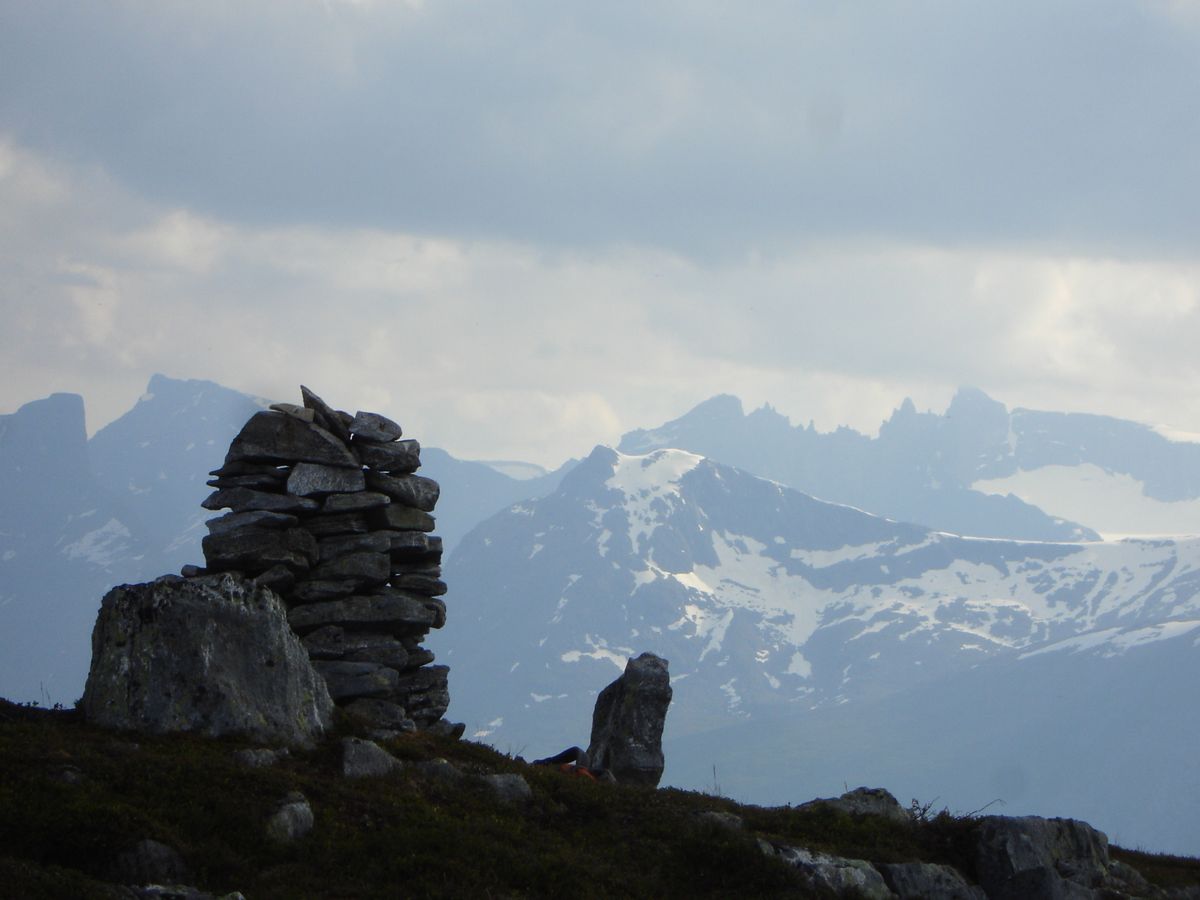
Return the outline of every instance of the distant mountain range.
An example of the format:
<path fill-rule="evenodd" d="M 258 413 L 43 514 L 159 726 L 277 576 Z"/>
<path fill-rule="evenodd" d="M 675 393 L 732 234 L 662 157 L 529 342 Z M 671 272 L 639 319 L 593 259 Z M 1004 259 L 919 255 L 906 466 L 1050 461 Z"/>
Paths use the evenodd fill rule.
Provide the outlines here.
<path fill-rule="evenodd" d="M 638 457 L 599 447 L 550 496 L 519 504 L 479 525 L 458 547 L 446 576 L 454 586 L 454 615 L 433 646 L 452 669 L 452 715 L 501 749 L 541 756 L 586 741 L 594 696 L 634 654 L 649 650 L 669 659 L 675 696 L 668 720 L 668 782 L 701 790 L 717 782 L 733 796 L 772 802 L 834 792 L 844 779 L 932 790 L 964 811 L 994 789 L 1016 812 L 1085 813 L 1132 841 L 1200 851 L 1200 812 L 1194 803 L 1137 810 L 1137 797 L 1166 796 L 1197 772 L 1192 758 L 1179 750 L 1200 740 L 1193 676 L 1200 673 L 1200 540 L 1074 543 L 1028 542 L 958 537 L 830 503 L 681 450 L 659 450 Z M 1086 809 L 1066 788 L 1096 784 Z M 1048 774 L 1071 775 L 1052 789 Z M 1120 768 L 1121 789 L 1107 785 Z"/>
<path fill-rule="evenodd" d="M 670 660 L 676 698 L 668 717 L 667 782 L 773 803 L 841 793 L 846 783 L 872 783 L 967 811 L 1001 796 L 1011 812 L 1072 813 L 1153 849 L 1200 853 L 1200 818 L 1193 748 L 1200 744 L 1194 689 L 1200 669 L 1200 539 L 1096 541 L 1101 532 L 1200 531 L 1200 444 L 1109 417 L 1008 410 L 979 391 L 963 390 L 942 416 L 903 404 L 873 438 L 844 428 L 831 433 L 795 427 L 768 406 L 746 415 L 735 397 L 717 397 L 661 427 L 636 432 L 550 474 L 521 463 L 471 463 L 426 446 L 422 472 L 442 483 L 436 529 L 446 540 L 449 620 L 431 646 L 451 666 L 452 716 L 501 749 L 541 756 L 587 740 L 593 698 L 632 654 L 651 649 Z M 89 636 L 101 596 L 114 583 L 146 580 L 202 559 L 205 483 L 243 422 L 266 402 L 214 384 L 156 376 L 130 411 L 87 440 L 81 398 L 59 393 L 0 418 L 0 694 L 11 699 L 70 703 L 80 695 L 89 660 Z"/>
<path fill-rule="evenodd" d="M 845 427 L 825 434 L 810 427 L 796 427 L 768 406 L 745 415 L 737 397 L 717 396 L 658 428 L 627 433 L 617 447 L 624 453 L 639 454 L 666 447 L 688 450 L 781 482 L 824 499 L 956 534 L 1031 540 L 1096 540 L 1096 528 L 1109 532 L 1200 532 L 1200 497 L 1200 443 L 1176 439 L 1149 426 L 1104 416 L 1008 409 L 977 389 L 960 389 L 944 414 L 920 412 L 907 400 L 872 438 Z M 1082 525 L 1068 519 L 1083 515 Z"/>

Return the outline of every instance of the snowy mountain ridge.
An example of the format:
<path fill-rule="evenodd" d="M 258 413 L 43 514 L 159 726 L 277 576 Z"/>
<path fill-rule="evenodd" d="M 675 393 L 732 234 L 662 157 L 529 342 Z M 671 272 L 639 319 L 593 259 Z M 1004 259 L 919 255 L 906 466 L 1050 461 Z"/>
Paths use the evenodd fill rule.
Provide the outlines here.
<path fill-rule="evenodd" d="M 524 694 L 558 698 L 586 666 L 620 665 L 636 651 L 651 650 L 672 659 L 673 678 L 709 684 L 689 701 L 698 722 L 723 714 L 749 715 L 753 709 L 798 704 L 808 709 L 877 696 L 999 656 L 1096 633 L 1114 635 L 1200 617 L 1200 539 L 1064 543 L 968 538 L 896 522 L 812 497 L 683 451 L 665 449 L 638 456 L 598 447 L 555 494 L 502 512 L 468 537 L 450 563 L 466 625 L 451 631 L 465 643 L 468 669 L 490 654 L 499 674 L 532 671 Z M 497 643 L 518 610 L 523 634 Z M 475 591 L 506 599 L 471 608 Z M 480 712 L 482 722 L 515 715 L 498 708 Z M 492 683 L 490 677 L 463 679 L 465 686 Z M 481 638 L 491 649 L 473 647 Z"/>

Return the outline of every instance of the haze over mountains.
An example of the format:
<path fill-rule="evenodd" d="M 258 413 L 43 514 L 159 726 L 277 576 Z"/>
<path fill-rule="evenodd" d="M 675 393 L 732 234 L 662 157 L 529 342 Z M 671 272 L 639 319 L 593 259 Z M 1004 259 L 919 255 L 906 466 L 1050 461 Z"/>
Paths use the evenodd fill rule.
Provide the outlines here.
<path fill-rule="evenodd" d="M 977 390 L 963 390 L 943 416 L 902 405 L 873 438 L 843 428 L 828 434 L 795 427 L 768 407 L 746 415 L 735 397 L 717 397 L 659 428 L 628 433 L 617 449 L 595 448 L 581 463 L 525 480 L 425 447 L 422 472 L 442 482 L 437 531 L 446 539 L 449 621 L 432 647 L 451 668 L 452 716 L 501 748 L 540 756 L 586 740 L 594 695 L 633 654 L 650 649 L 670 659 L 676 698 L 668 719 L 667 782 L 769 802 L 841 792 L 843 781 L 873 783 L 968 811 L 1001 795 L 1011 811 L 1084 816 L 1130 843 L 1200 853 L 1200 805 L 1190 748 L 1200 744 L 1193 689 L 1200 666 L 1200 539 L 1099 542 L 1097 532 L 1191 531 L 1200 481 L 1200 445 L 1167 437 L 1144 425 L 1098 416 L 1008 410 Z M 71 703 L 81 690 L 96 607 L 110 584 L 147 579 L 202 559 L 205 481 L 243 421 L 265 402 L 213 384 L 155 376 L 132 410 L 87 441 L 80 398 L 56 394 L 0 419 L 0 622 L 0 696 Z M 1075 497 L 1071 514 L 1036 500 Z M 1137 525 L 1121 528 L 1122 517 L 1136 505 Z M 1018 484 L 1024 499 L 993 492 Z"/>

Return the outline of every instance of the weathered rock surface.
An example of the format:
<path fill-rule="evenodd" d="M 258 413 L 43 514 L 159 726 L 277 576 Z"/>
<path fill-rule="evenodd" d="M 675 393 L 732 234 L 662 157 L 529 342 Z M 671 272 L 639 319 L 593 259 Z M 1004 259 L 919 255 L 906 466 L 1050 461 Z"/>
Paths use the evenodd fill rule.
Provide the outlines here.
<path fill-rule="evenodd" d="M 357 698 L 385 698 L 393 695 L 401 676 L 396 670 L 377 662 L 355 662 L 314 660 L 312 665 L 325 681 L 330 695 L 336 701 Z"/>
<path fill-rule="evenodd" d="M 291 463 L 308 462 L 358 469 L 359 463 L 346 447 L 344 443 L 324 428 L 277 411 L 263 411 L 253 415 L 232 442 L 225 460 L 226 464 L 242 461 Z"/>
<path fill-rule="evenodd" d="M 299 521 L 296 516 L 285 513 L 274 512 L 265 510 L 243 512 L 233 512 L 208 520 L 206 525 L 210 534 L 215 535 L 230 531 L 253 527 L 266 529 L 271 528 L 289 528 L 295 526 Z"/>
<path fill-rule="evenodd" d="M 1094 897 L 1093 889 L 1112 887 L 1107 837 L 1086 823 L 1068 819 L 1048 819 L 1032 816 L 1015 818 L 995 816 L 981 819 L 976 854 L 976 864 L 979 882 L 990 898 Z"/>
<path fill-rule="evenodd" d="M 391 443 L 375 443 L 355 441 L 353 445 L 354 450 L 362 464 L 378 471 L 400 475 L 412 472 L 420 467 L 420 444 L 414 440 L 404 440 Z"/>
<path fill-rule="evenodd" d="M 309 497 L 316 495 L 357 492 L 365 489 L 365 479 L 361 470 L 302 462 L 297 464 L 292 470 L 286 481 L 287 494 Z"/>
<path fill-rule="evenodd" d="M 818 799 L 803 804 L 797 809 L 804 810 L 811 810 L 824 807 L 838 810 L 851 815 L 868 815 L 879 816 L 905 825 L 913 820 L 911 812 L 902 807 L 893 795 L 885 789 L 875 788 L 859 787 L 836 798 Z"/>
<path fill-rule="evenodd" d="M 401 426 L 388 418 L 376 413 L 357 411 L 349 427 L 349 432 L 356 441 L 363 440 L 384 443 L 395 441 L 402 437 L 402 431 Z"/>
<path fill-rule="evenodd" d="M 837 857 L 796 847 L 771 845 L 765 842 L 760 842 L 764 853 L 776 856 L 799 871 L 806 886 L 811 890 L 831 892 L 838 896 L 862 898 L 866 900 L 890 900 L 894 896 L 879 872 L 868 861 Z"/>
<path fill-rule="evenodd" d="M 116 587 L 104 597 L 93 634 L 93 657 L 81 707 L 86 720 L 107 727 L 156 733 L 186 731 L 215 736 L 238 733 L 268 744 L 309 745 L 330 726 L 333 705 L 323 680 L 316 674 L 300 641 L 289 628 L 282 603 L 274 593 L 230 573 Z"/>
<path fill-rule="evenodd" d="M 288 494 L 275 493 L 244 487 L 220 488 L 203 501 L 201 506 L 206 509 L 215 510 L 230 508 L 236 512 L 267 511 L 283 513 L 308 512 L 318 510 L 320 505 L 317 501 Z"/>
<path fill-rule="evenodd" d="M 315 820 L 314 814 L 309 802 L 302 792 L 291 792 L 284 799 L 280 806 L 267 822 L 266 831 L 269 838 L 279 843 L 285 844 L 292 843 L 306 835 L 312 830 Z"/>
<path fill-rule="evenodd" d="M 505 773 L 482 775 L 482 781 L 495 795 L 500 800 L 507 803 L 518 803 L 526 801 L 532 798 L 532 790 L 524 777 L 519 774 Z"/>
<path fill-rule="evenodd" d="M 401 768 L 402 763 L 374 742 L 357 738 L 345 738 L 342 743 L 342 773 L 344 777 L 351 778 L 376 777 L 386 775 Z"/>
<path fill-rule="evenodd" d="M 372 490 L 381 492 L 392 498 L 396 503 L 429 512 L 433 510 L 440 496 L 440 487 L 436 481 L 422 476 L 414 475 L 391 475 L 374 472 L 368 472 L 366 479 L 368 487 Z"/>
<path fill-rule="evenodd" d="M 658 786 L 664 768 L 664 759 L 661 743 L 666 714 L 672 697 L 667 661 L 651 653 L 645 653 L 629 661 L 623 674 L 600 693 L 595 704 L 590 744 L 587 753 L 594 767 L 611 770 L 619 782 Z"/>
<path fill-rule="evenodd" d="M 113 865 L 113 873 L 117 881 L 129 884 L 173 883 L 185 881 L 191 876 L 183 858 L 174 848 L 157 841 L 145 839 L 118 855 Z"/>
<path fill-rule="evenodd" d="M 328 430 L 344 444 L 349 442 L 351 437 L 347 426 L 349 417 L 330 407 L 324 400 L 304 385 L 301 385 L 301 394 L 304 407 L 313 411 L 315 423 Z"/>
<path fill-rule="evenodd" d="M 958 871 L 948 866 L 926 863 L 881 864 L 879 870 L 888 886 L 901 900 L 986 900 L 987 894 L 978 886 L 969 884 Z"/>
<path fill-rule="evenodd" d="M 326 625 L 338 625 L 351 628 L 378 627 L 395 631 L 404 629 L 427 630 L 437 620 L 436 611 L 428 608 L 426 598 L 392 589 L 384 593 L 294 607 L 288 615 L 292 627 L 300 632 Z"/>
<path fill-rule="evenodd" d="M 292 569 L 307 570 L 318 558 L 318 546 L 315 538 L 302 528 L 281 529 L 245 527 L 206 535 L 202 540 L 202 547 L 210 570 L 232 569 L 247 572 L 263 572 L 278 564 Z"/>

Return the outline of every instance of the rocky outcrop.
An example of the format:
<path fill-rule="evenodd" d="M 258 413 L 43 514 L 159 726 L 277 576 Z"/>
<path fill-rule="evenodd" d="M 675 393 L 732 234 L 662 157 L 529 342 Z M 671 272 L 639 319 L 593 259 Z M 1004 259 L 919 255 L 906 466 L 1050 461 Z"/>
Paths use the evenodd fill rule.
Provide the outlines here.
<path fill-rule="evenodd" d="M 868 861 L 837 857 L 799 847 L 777 846 L 761 840 L 760 847 L 766 855 L 775 856 L 798 871 L 805 886 L 812 891 L 831 894 L 835 896 L 860 898 L 864 900 L 890 900 L 894 896 L 878 871 Z"/>
<path fill-rule="evenodd" d="M 619 782 L 657 786 L 663 773 L 664 761 L 661 743 L 666 714 L 672 697 L 667 661 L 651 653 L 644 653 L 634 659 L 630 659 L 623 674 L 600 693 L 595 704 L 590 744 L 586 754 L 592 766 L 611 771 Z"/>
<path fill-rule="evenodd" d="M 915 862 L 913 863 L 887 864 L 879 866 L 879 870 L 887 885 L 900 900 L 986 900 L 987 894 L 978 886 L 969 884 L 958 871 L 949 866 L 930 863 Z"/>
<path fill-rule="evenodd" d="M 976 859 L 979 882 L 989 897 L 998 900 L 1014 900 L 1030 898 L 1093 898 L 1149 895 L 1148 885 L 1133 869 L 1113 863 L 1109 856 L 1107 836 L 1086 823 L 1069 819 L 1047 819 L 1033 816 L 1012 818 L 995 816 L 980 820 Z"/>
<path fill-rule="evenodd" d="M 169 576 L 151 583 L 116 587 L 104 597 L 93 633 L 92 662 L 81 706 L 86 720 L 108 727 L 154 733 L 197 732 L 211 736 L 244 735 L 269 744 L 309 745 L 330 726 L 333 705 L 322 679 L 316 674 L 299 639 L 288 626 L 285 609 L 274 592 L 230 573 L 187 579 Z"/>
<path fill-rule="evenodd" d="M 859 787 L 836 798 L 817 799 L 800 805 L 797 810 L 804 811 L 826 808 L 837 810 L 852 815 L 872 815 L 882 817 L 901 824 L 906 824 L 912 822 L 912 815 L 910 811 L 903 808 L 891 793 L 881 788 Z"/>
<path fill-rule="evenodd" d="M 443 627 L 446 614 L 441 576 L 442 540 L 433 534 L 433 511 L 441 491 L 436 481 L 414 474 L 420 465 L 420 443 L 403 439 L 401 426 L 381 415 L 362 411 L 352 415 L 332 408 L 306 387 L 301 387 L 303 405 L 280 403 L 253 415 L 232 441 L 223 465 L 212 472 L 214 492 L 203 504 L 206 509 L 231 511 L 210 520 L 203 546 L 207 568 L 186 567 L 184 575 L 223 571 L 237 572 L 277 591 L 287 608 L 289 622 L 302 641 L 335 702 L 370 720 L 379 732 L 397 733 L 438 723 L 449 704 L 448 668 L 432 665 L 435 655 L 420 644 L 431 629 Z"/>

